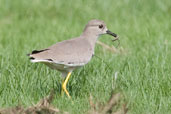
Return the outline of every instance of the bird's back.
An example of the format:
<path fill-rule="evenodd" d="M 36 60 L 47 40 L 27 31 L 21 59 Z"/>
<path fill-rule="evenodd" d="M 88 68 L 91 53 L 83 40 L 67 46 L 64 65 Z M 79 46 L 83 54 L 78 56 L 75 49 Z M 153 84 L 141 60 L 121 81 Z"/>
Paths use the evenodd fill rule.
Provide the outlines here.
<path fill-rule="evenodd" d="M 90 44 L 85 38 L 79 37 L 80 38 L 75 38 L 70 40 L 66 40 L 55 44 L 37 53 L 30 54 L 30 57 L 34 58 L 36 60 L 50 60 L 56 62 L 61 62 L 65 64 L 85 64 L 89 62 L 91 58 L 93 53 L 93 49 Z"/>

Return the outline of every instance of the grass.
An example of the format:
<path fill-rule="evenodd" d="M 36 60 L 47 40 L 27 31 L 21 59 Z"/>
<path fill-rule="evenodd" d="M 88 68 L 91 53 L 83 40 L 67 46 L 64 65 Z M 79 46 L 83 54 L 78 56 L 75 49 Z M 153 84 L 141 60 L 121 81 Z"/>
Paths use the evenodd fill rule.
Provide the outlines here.
<path fill-rule="evenodd" d="M 14 106 L 21 104 L 25 106 L 29 106 L 36 102 L 45 96 L 47 96 L 52 88 L 55 89 L 56 96 L 53 105 L 64 111 L 68 111 L 74 114 L 79 113 L 86 113 L 90 108 L 88 100 L 91 92 L 93 97 L 101 102 L 105 103 L 110 96 L 112 90 L 122 92 L 128 104 L 129 114 L 167 114 L 171 113 L 171 38 L 171 0 L 120 0 L 110 0 L 106 1 L 102 0 L 95 1 L 89 0 L 72 0 L 68 1 L 52 0 L 0 0 L 0 107 L 5 107 Z M 26 55 L 34 49 L 40 49 L 45 48 L 57 42 L 79 36 L 83 30 L 86 23 L 93 18 L 104 20 L 110 30 L 116 33 L 120 36 L 121 43 L 119 48 L 122 47 L 125 52 L 113 54 L 105 50 L 100 46 L 96 45 L 95 54 L 106 62 L 104 62 L 96 57 L 93 58 L 91 62 L 82 68 L 75 71 L 72 75 L 67 87 L 72 97 L 73 104 L 65 95 L 64 97 L 60 96 L 61 80 L 60 73 L 50 69 L 42 64 L 36 64 L 30 63 Z M 115 43 L 111 42 L 112 37 L 105 35 L 98 39 L 109 45 L 118 45 Z M 116 81 L 114 76 L 115 72 L 118 72 L 118 76 Z M 110 65 L 109 69 L 106 64 Z"/>

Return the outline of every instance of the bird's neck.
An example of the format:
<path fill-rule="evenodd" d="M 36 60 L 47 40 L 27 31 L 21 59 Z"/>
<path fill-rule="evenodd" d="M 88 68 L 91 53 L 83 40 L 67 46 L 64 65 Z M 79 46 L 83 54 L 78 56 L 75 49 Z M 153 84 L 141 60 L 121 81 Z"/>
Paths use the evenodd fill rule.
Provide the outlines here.
<path fill-rule="evenodd" d="M 94 50 L 96 42 L 99 36 L 100 35 L 95 35 L 90 33 L 85 35 L 83 34 L 82 33 L 82 37 L 88 41 L 93 49 Z"/>

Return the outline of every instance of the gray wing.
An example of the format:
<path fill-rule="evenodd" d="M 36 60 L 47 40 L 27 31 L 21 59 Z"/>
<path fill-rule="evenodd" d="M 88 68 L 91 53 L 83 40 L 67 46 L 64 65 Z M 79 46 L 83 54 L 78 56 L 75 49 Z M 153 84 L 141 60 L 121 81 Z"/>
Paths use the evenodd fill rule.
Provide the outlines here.
<path fill-rule="evenodd" d="M 69 64 L 85 64 L 89 62 L 92 56 L 93 52 L 93 50 L 90 44 L 86 39 L 82 38 L 74 38 L 76 39 L 68 40 L 61 42 L 55 44 L 46 49 L 38 51 L 33 51 L 32 54 L 30 54 L 31 59 L 37 60 L 38 61 L 43 60 L 47 60 L 59 63 L 59 62 Z"/>

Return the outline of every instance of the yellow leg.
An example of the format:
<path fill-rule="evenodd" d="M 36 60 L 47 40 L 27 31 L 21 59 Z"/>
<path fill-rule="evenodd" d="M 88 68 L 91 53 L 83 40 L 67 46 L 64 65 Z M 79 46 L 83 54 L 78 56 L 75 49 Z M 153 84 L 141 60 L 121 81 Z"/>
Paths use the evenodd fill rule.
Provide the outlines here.
<path fill-rule="evenodd" d="M 69 72 L 65 80 L 65 81 L 62 82 L 62 91 L 64 91 L 67 95 L 70 99 L 71 98 L 66 88 L 66 86 L 71 75 L 71 72 Z"/>

